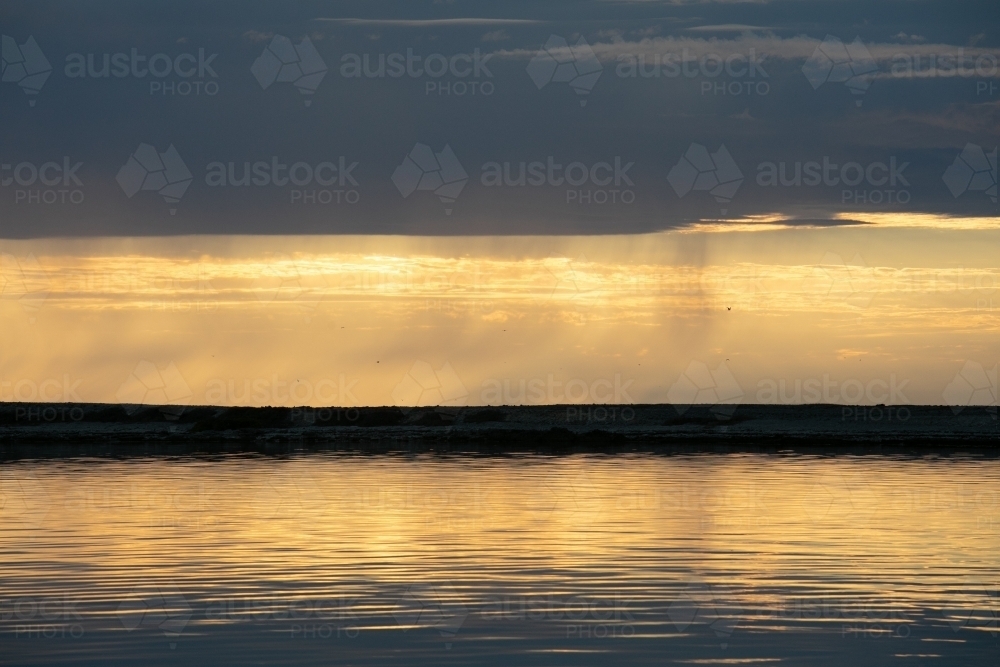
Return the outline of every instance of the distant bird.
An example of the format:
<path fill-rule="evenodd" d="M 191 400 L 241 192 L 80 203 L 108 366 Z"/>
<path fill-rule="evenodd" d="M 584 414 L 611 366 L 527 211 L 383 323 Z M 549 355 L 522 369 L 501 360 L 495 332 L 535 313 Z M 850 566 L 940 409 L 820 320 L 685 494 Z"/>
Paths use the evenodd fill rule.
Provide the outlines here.
<path fill-rule="evenodd" d="M 731 311 L 731 307 L 727 307 L 727 311 Z"/>

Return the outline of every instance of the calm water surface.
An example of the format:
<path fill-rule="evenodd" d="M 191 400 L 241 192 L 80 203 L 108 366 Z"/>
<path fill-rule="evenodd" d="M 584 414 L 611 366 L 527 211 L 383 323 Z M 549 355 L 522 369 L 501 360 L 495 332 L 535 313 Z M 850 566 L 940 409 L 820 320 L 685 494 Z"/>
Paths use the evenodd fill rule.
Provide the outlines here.
<path fill-rule="evenodd" d="M 758 455 L 513 457 L 509 458 L 304 455 L 284 458 L 249 457 L 31 461 L 0 463 L 0 641 L 4 664 L 428 664 L 887 664 L 987 665 L 999 657 L 997 585 L 1000 578 L 1000 461 L 990 458 L 823 457 Z"/>

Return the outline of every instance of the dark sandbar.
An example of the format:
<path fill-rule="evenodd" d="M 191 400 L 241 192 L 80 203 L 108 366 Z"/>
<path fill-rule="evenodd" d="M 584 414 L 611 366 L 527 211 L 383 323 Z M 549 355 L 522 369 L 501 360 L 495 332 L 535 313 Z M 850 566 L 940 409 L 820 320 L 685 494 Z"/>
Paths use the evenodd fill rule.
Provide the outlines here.
<path fill-rule="evenodd" d="M 672 405 L 598 406 L 535 406 L 401 409 L 397 407 L 337 408 L 326 409 L 274 407 L 240 408 L 74 404 L 0 403 L 0 454 L 8 458 L 65 453 L 166 452 L 176 448 L 199 451 L 278 451 L 301 448 L 318 448 L 376 452 L 405 451 L 553 452 L 564 451 L 714 450 L 857 449 L 903 448 L 919 450 L 1000 448 L 1000 428 L 995 407 L 883 406 L 796 405 L 792 406 L 691 406 L 684 410 Z"/>

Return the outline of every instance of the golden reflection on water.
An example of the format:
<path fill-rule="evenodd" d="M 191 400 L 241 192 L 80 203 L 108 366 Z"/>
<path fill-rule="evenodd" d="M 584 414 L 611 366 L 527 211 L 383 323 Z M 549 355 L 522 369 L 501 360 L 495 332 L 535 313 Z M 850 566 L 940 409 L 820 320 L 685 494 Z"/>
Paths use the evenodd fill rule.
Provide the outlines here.
<path fill-rule="evenodd" d="M 602 650 L 606 647 L 580 644 L 580 623 L 626 632 L 619 640 L 685 646 L 687 659 L 719 654 L 719 641 L 733 650 L 716 658 L 752 658 L 751 647 L 783 655 L 766 636 L 817 633 L 843 640 L 843 633 L 895 633 L 897 641 L 959 641 L 963 651 L 996 632 L 996 584 L 1000 575 L 1000 465 L 992 459 L 899 459 L 875 457 L 649 456 L 490 459 L 313 455 L 281 459 L 247 458 L 9 463 L 1 467 L 4 531 L 0 540 L 5 601 L 73 598 L 89 633 L 115 627 L 123 600 L 168 590 L 190 610 L 182 634 L 208 642 L 217 633 L 292 633 L 299 612 L 333 604 L 337 614 L 323 618 L 384 642 L 425 639 L 432 644 L 486 637 L 507 652 Z M 568 626 L 568 612 L 583 614 Z"/>
<path fill-rule="evenodd" d="M 231 459 L 223 462 L 145 461 L 4 465 L 5 563 L 25 573 L 88 556 L 111 579 L 143 576 L 140 570 L 180 555 L 182 568 L 167 567 L 162 576 L 185 578 L 188 566 L 197 564 L 196 579 L 211 583 L 209 572 L 252 566 L 257 576 L 335 573 L 346 567 L 359 576 L 388 579 L 408 573 L 419 578 L 425 566 L 445 576 L 449 559 L 464 559 L 479 572 L 503 571 L 527 560 L 543 564 L 555 581 L 571 570 L 615 566 L 615 578 L 649 577 L 653 571 L 642 555 L 659 558 L 669 553 L 672 567 L 752 589 L 776 576 L 837 588 L 840 572 L 864 573 L 875 588 L 895 579 L 946 577 L 951 566 L 992 577 L 1000 564 L 1000 534 L 995 521 L 1000 499 L 1000 469 L 994 462 L 898 461 L 875 459 L 760 458 L 756 456 L 524 459 L 514 461 L 329 457 L 281 459 Z M 914 588 L 911 603 L 928 604 L 940 592 L 930 588 L 924 597 Z"/>

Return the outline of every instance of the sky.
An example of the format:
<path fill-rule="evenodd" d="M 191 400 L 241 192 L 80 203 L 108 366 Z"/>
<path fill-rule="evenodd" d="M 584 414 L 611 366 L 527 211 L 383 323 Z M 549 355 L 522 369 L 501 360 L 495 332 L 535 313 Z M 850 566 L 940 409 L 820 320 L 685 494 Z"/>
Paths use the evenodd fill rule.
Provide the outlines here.
<path fill-rule="evenodd" d="M 6 342 L 0 354 L 0 399 L 309 405 L 694 402 L 726 404 L 779 402 L 996 404 L 999 312 L 996 144 L 1000 143 L 1000 36 L 990 2 L 657 2 L 454 2 L 337 2 L 5 3 L 0 12 L 4 67 L 0 95 L 0 306 Z"/>

